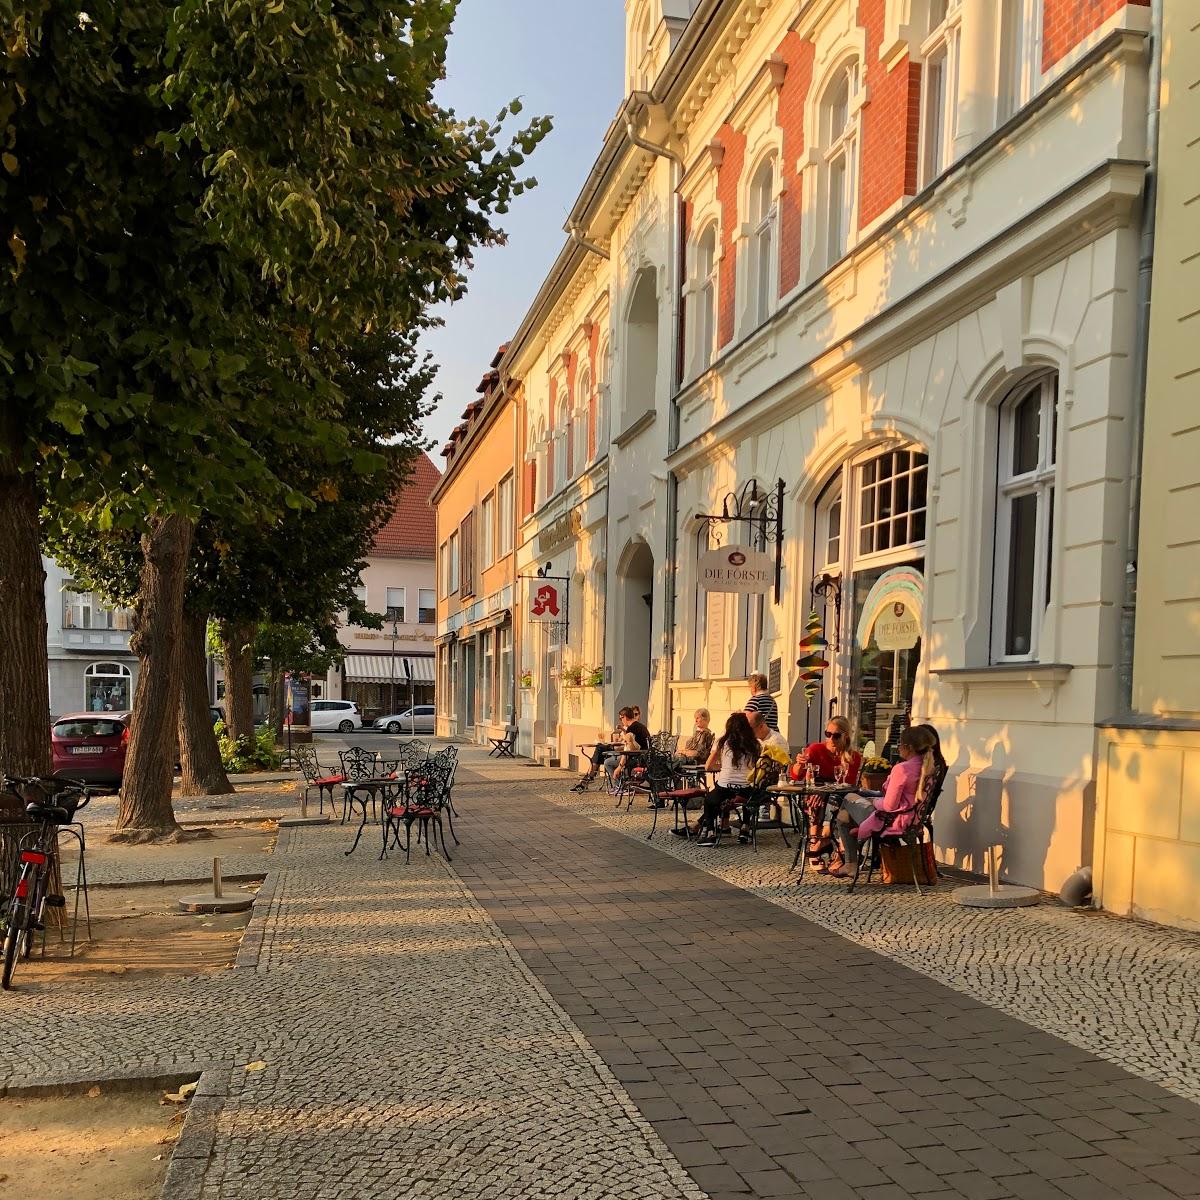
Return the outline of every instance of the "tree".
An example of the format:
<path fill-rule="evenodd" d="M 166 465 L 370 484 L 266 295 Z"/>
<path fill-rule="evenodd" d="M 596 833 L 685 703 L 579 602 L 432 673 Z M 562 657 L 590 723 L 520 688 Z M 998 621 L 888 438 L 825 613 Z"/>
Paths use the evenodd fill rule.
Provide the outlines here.
<path fill-rule="evenodd" d="M 271 454 L 283 442 L 335 472 L 371 471 L 379 455 L 352 443 L 336 368 L 349 345 L 374 330 L 414 330 L 429 305 L 461 295 L 471 252 L 502 237 L 492 222 L 527 185 L 516 173 L 549 126 L 539 119 L 499 149 L 500 122 L 461 121 L 431 100 L 456 5 L 452 0 L 361 0 L 345 5 L 189 0 L 174 6 L 135 0 L 86 12 L 54 0 L 17 3 L 0 71 L 0 220 L 13 282 L 0 291 L 0 410 L 0 493 L 13 517 L 0 528 L 0 579 L 8 598 L 0 631 L 23 650 L 0 658 L 0 750 L 7 763 L 44 763 L 48 707 L 37 511 L 81 512 L 103 530 L 119 524 L 139 532 L 142 564 L 132 643 L 142 659 L 119 824 L 153 836 L 176 827 L 162 765 L 172 750 L 187 549 L 200 516 L 251 527 L 314 503 L 277 470 Z"/>

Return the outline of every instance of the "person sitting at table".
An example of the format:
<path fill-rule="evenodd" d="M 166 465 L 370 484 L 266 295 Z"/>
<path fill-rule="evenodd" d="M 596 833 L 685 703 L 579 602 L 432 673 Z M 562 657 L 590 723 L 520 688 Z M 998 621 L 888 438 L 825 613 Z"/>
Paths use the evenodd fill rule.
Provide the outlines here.
<path fill-rule="evenodd" d="M 717 772 L 715 785 L 705 794 L 703 813 L 693 830 L 680 829 L 671 831 L 682 837 L 690 833 L 701 834 L 699 845 L 712 846 L 716 844 L 717 820 L 721 821 L 723 831 L 728 832 L 729 811 L 735 799 L 746 794 L 750 773 L 754 768 L 760 753 L 759 743 L 744 712 L 734 712 L 728 718 L 724 733 L 716 742 L 705 765 L 708 770 Z"/>
<path fill-rule="evenodd" d="M 604 758 L 603 763 L 610 785 L 615 784 L 629 764 L 629 753 L 635 751 L 648 751 L 650 744 L 650 735 L 646 726 L 637 720 L 634 708 L 624 707 L 618 712 L 618 720 L 621 728 L 623 745 L 619 751 L 611 752 Z"/>
<path fill-rule="evenodd" d="M 603 729 L 598 730 L 598 741 L 590 746 L 582 743 L 580 750 L 589 752 L 582 756 L 589 764 L 589 768 L 574 787 L 572 791 L 586 791 L 588 786 L 598 775 L 606 755 L 612 752 L 613 747 L 621 744 L 624 736 L 621 728 L 615 728 L 606 740 Z"/>
<path fill-rule="evenodd" d="M 846 796 L 836 818 L 843 851 L 838 860 L 830 864 L 828 874 L 835 877 L 846 877 L 845 864 L 857 858 L 861 841 L 886 828 L 891 833 L 904 833 L 913 822 L 917 800 L 923 780 L 937 765 L 934 748 L 940 756 L 940 741 L 930 726 L 909 726 L 901 731 L 898 738 L 899 761 L 890 771 L 882 797 L 874 798 L 851 794 Z M 889 822 L 882 814 L 895 814 Z"/>
<path fill-rule="evenodd" d="M 695 711 L 693 733 L 685 739 L 681 738 L 674 757 L 675 765 L 680 766 L 694 765 L 699 766 L 706 762 L 711 752 L 715 736 L 710 726 L 711 716 L 707 708 L 700 708 Z"/>
<path fill-rule="evenodd" d="M 834 714 L 825 723 L 825 741 L 811 744 L 797 754 L 789 772 L 790 778 L 797 781 L 805 780 L 809 764 L 813 767 L 817 783 L 836 783 L 840 767 L 846 772 L 844 782 L 852 785 L 857 783 L 863 756 L 851 747 L 851 727 L 848 718 Z M 811 833 L 807 850 L 810 864 L 820 872 L 824 872 L 823 856 L 834 854 L 832 831 L 824 820 L 826 801 L 825 796 L 805 796 L 803 802 L 808 813 Z"/>

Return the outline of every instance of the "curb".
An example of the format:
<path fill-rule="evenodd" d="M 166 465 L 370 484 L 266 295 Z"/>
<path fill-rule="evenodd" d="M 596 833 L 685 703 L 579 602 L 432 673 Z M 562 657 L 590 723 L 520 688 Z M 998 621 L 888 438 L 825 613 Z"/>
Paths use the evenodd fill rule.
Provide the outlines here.
<path fill-rule="evenodd" d="M 99 1087 L 103 1094 L 125 1094 L 146 1090 L 171 1089 L 176 1090 L 184 1084 L 196 1081 L 206 1068 L 198 1064 L 190 1069 L 147 1075 L 140 1073 L 137 1068 L 100 1077 L 63 1077 L 33 1084 L 18 1084 L 0 1085 L 0 1098 L 58 1098 L 75 1096 L 93 1087 Z"/>
<path fill-rule="evenodd" d="M 178 877 L 138 880 L 125 880 L 95 883 L 89 883 L 87 891 L 122 889 L 212 883 L 212 873 L 198 877 Z M 222 874 L 223 882 L 250 882 L 262 879 L 268 874 L 268 869 L 261 872 L 229 874 Z"/>
<path fill-rule="evenodd" d="M 211 1157 L 218 1119 L 228 1095 L 232 1072 L 230 1066 L 214 1066 L 203 1071 L 188 1107 L 183 1127 L 171 1155 L 160 1196 L 161 1200 L 199 1200 Z"/>

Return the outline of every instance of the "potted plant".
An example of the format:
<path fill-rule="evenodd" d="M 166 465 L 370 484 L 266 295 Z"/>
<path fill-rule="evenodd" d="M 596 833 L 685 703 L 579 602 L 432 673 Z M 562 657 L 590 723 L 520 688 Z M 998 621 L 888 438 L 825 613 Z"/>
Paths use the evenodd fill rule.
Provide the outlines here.
<path fill-rule="evenodd" d="M 531 670 L 524 670 L 520 676 L 520 686 L 523 688 L 531 688 L 533 685 L 533 678 Z"/>
<path fill-rule="evenodd" d="M 595 687 L 601 687 L 604 683 L 604 667 L 595 667 L 590 669 L 586 674 L 583 681 L 586 686 Z"/>
<path fill-rule="evenodd" d="M 580 686 L 582 677 L 582 669 L 579 665 L 563 668 L 562 675 L 562 681 L 565 686 L 574 687 Z"/>
<path fill-rule="evenodd" d="M 885 759 L 876 755 L 864 758 L 860 771 L 860 776 L 864 787 L 874 791 L 883 790 L 887 777 L 892 765 Z"/>

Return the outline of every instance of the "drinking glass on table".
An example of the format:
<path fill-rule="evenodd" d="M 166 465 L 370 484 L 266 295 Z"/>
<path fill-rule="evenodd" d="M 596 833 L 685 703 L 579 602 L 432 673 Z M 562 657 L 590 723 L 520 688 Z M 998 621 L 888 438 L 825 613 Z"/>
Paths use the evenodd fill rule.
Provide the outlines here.
<path fill-rule="evenodd" d="M 835 781 L 840 786 L 845 784 L 848 776 L 848 765 L 843 757 L 839 757 L 835 769 Z"/>

